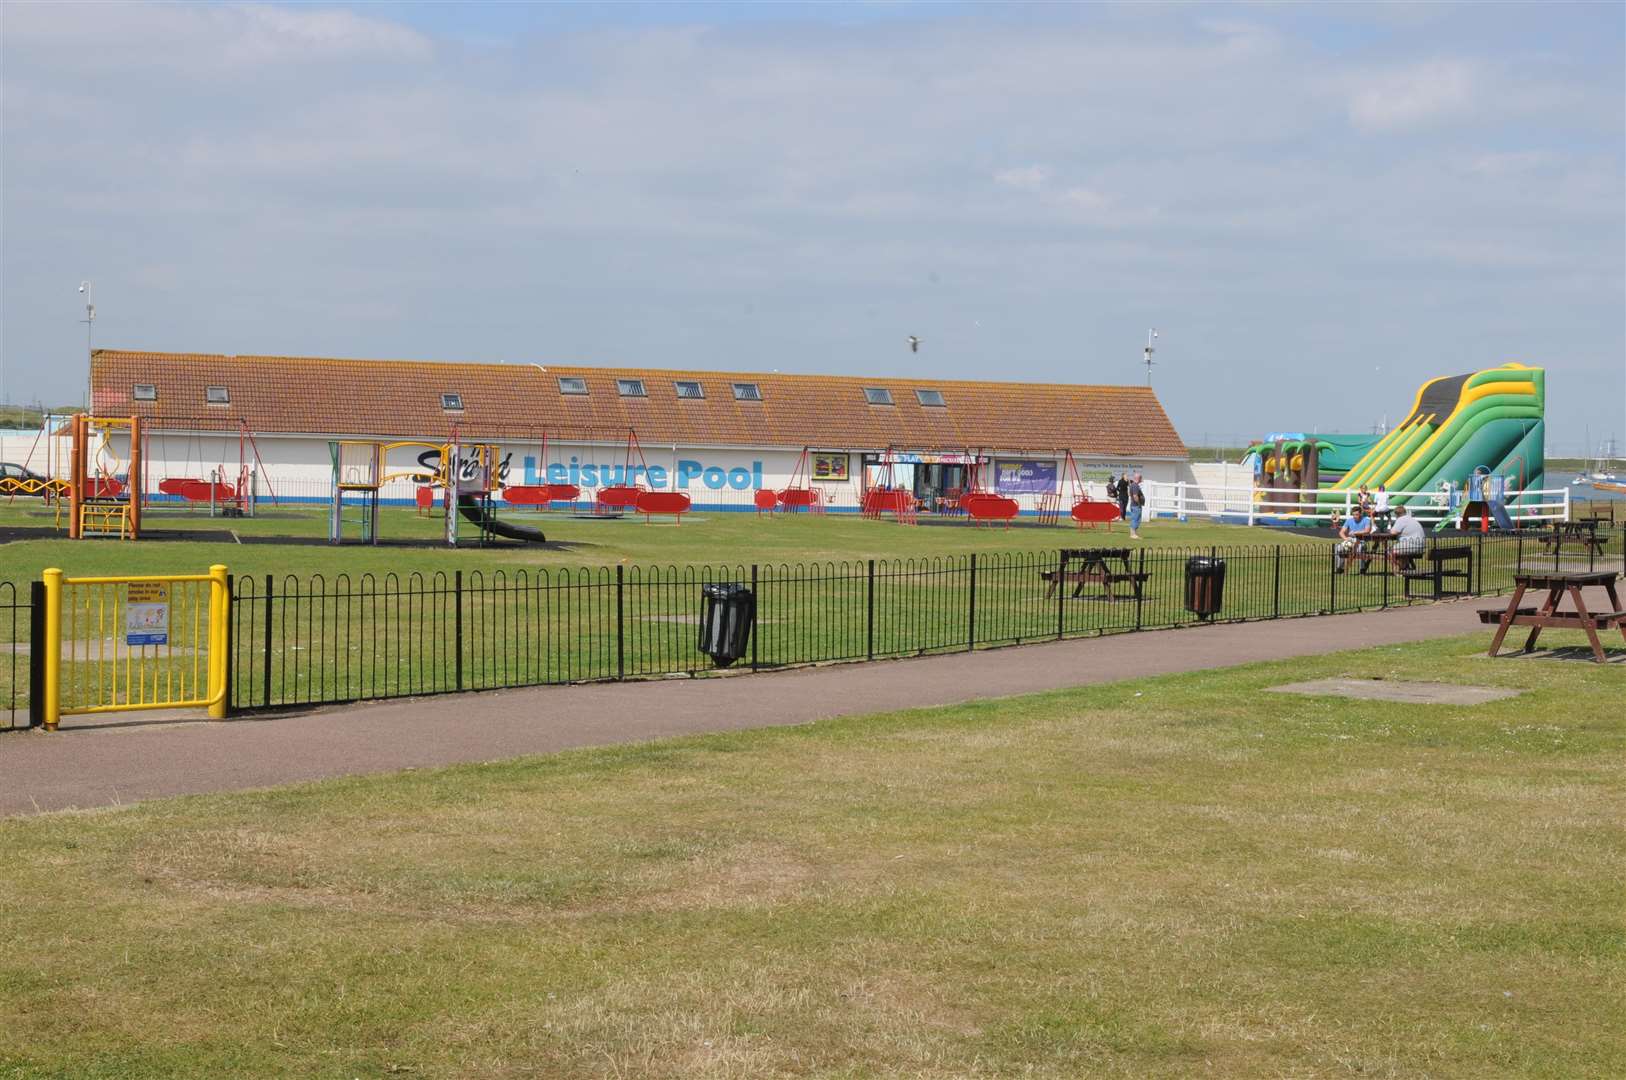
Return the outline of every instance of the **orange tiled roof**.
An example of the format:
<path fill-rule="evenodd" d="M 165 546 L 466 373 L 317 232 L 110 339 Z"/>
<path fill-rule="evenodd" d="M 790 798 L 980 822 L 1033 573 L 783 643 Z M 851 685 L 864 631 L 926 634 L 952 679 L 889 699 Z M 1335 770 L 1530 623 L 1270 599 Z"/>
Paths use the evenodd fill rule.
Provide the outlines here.
<path fill-rule="evenodd" d="M 99 349 L 92 362 L 93 409 L 100 414 L 153 416 L 160 427 L 187 429 L 233 428 L 242 420 L 255 432 L 439 438 L 450 435 L 454 422 L 464 438 L 497 437 L 622 440 L 631 428 L 646 445 L 960 449 L 1049 451 L 1066 448 L 1082 454 L 1185 458 L 1188 452 L 1150 388 L 933 379 L 713 372 L 523 364 L 517 365 L 158 353 Z M 731 389 L 736 381 L 758 384 L 762 401 L 737 401 Z M 622 397 L 616 388 L 618 379 L 642 379 L 647 397 Z M 673 383 L 680 380 L 700 382 L 704 399 L 678 399 Z M 864 397 L 866 386 L 890 389 L 894 405 L 870 405 Z M 588 395 L 561 395 L 560 377 L 585 379 Z M 946 407 L 922 406 L 914 390 L 941 390 Z M 206 405 L 208 386 L 226 386 L 230 404 Z M 133 401 L 134 384 L 153 384 L 157 401 Z M 459 393 L 464 410 L 448 413 L 440 401 L 442 393 Z"/>

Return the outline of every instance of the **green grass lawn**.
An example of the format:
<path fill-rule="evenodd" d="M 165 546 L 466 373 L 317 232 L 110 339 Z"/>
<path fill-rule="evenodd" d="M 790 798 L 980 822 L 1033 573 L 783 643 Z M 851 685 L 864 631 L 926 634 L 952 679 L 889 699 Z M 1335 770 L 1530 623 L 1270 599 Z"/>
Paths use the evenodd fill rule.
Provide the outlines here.
<path fill-rule="evenodd" d="M 673 565 L 720 563 L 839 561 L 982 552 L 1050 550 L 1066 546 L 1131 545 L 1125 528 L 1082 530 L 1072 527 L 1036 528 L 1025 523 L 1009 529 L 952 525 L 901 526 L 892 520 L 868 521 L 853 515 L 781 515 L 769 521 L 747 513 L 697 513 L 678 526 L 632 518 L 584 522 L 565 515 L 502 511 L 503 519 L 543 528 L 550 540 L 567 546 L 560 549 L 526 545 L 479 548 L 473 526 L 464 521 L 467 546 L 454 549 L 220 542 L 27 540 L 0 546 L 7 566 L 0 577 L 26 580 L 52 564 L 80 574 L 123 572 L 190 572 L 220 561 L 240 575 L 394 572 L 612 565 L 618 563 Z M 146 513 L 143 526 L 149 530 L 234 531 L 242 537 L 291 536 L 308 540 L 327 537 L 326 508 L 304 504 L 264 508 L 256 519 L 210 519 L 206 513 L 167 510 Z M 1154 546 L 1303 543 L 1308 539 L 1286 531 L 1159 519 L 1146 525 L 1143 544 Z M 381 515 L 380 537 L 429 541 L 441 536 L 441 519 L 403 508 L 385 508 Z M 0 528 L 53 525 L 53 515 L 35 500 L 17 499 L 11 506 L 0 500 Z"/>
<path fill-rule="evenodd" d="M 1626 737 L 1621 670 L 1544 660 L 1487 661 L 1481 636 L 779 729 L 0 822 L 0 985 L 7 987 L 0 1076 L 96 1078 L 262 1076 L 330 1077 L 1615 1076 L 1626 1074 Z M 1519 687 L 1521 698 L 1475 707 L 1404 705 L 1263 694 L 1280 682 L 1334 675 Z"/>
<path fill-rule="evenodd" d="M 751 514 L 712 514 L 679 527 L 548 517 L 546 529 L 569 547 L 409 548 L 151 540 L 141 542 L 28 540 L 6 544 L 7 576 L 20 583 L 53 564 L 73 575 L 197 572 L 220 560 L 238 577 L 234 624 L 232 701 L 237 707 L 392 696 L 446 689 L 524 685 L 708 670 L 711 662 L 696 647 L 701 580 L 748 580 L 758 570 L 757 658 L 766 666 L 904 655 L 1190 623 L 1184 578 L 1187 554 L 1220 548 L 1229 562 L 1222 619 L 1369 609 L 1405 601 L 1402 579 L 1377 573 L 1333 576 L 1329 540 L 1288 531 L 1163 521 L 1148 525 L 1143 542 L 1130 542 L 1123 529 L 920 527 L 834 515 L 761 520 Z M 64 709 L 108 702 L 121 664 L 109 626 L 122 621 L 117 599 L 70 589 L 63 630 L 75 651 L 64 669 Z M 1147 574 L 1138 602 L 1104 603 L 1099 588 L 1076 600 L 1050 592 L 1043 577 L 1061 546 L 1129 546 L 1134 570 Z M 322 536 L 325 525 L 319 508 L 272 510 L 252 520 L 211 519 L 201 514 L 154 517 L 149 527 L 236 531 L 238 536 Z M 1506 587 L 1519 545 L 1503 542 L 1476 546 L 1476 588 L 1490 593 Z M 0 659 L 0 709 L 24 709 L 26 659 L 16 651 Z M 389 510 L 384 535 L 431 537 L 435 521 L 408 510 Z M 192 677 L 199 657 L 191 650 L 148 666 L 154 678 Z M 0 614 L 0 646 L 27 639 L 27 620 Z M 43 518 L 13 505 L 0 525 Z M 275 596 L 269 632 L 264 623 L 267 589 Z"/>

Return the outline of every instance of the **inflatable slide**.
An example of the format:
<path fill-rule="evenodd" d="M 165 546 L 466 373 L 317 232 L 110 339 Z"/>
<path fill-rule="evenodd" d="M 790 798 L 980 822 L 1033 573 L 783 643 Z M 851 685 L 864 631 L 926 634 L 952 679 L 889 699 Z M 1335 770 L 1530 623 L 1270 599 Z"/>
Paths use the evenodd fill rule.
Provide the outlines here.
<path fill-rule="evenodd" d="M 1343 505 L 1346 491 L 1383 484 L 1391 491 L 1433 492 L 1447 482 L 1460 488 L 1477 470 L 1505 478 L 1510 491 L 1541 488 L 1544 478 L 1544 369 L 1512 363 L 1471 373 L 1432 379 L 1422 386 L 1407 417 L 1372 446 L 1331 485 L 1320 489 L 1318 499 L 1324 506 Z M 1397 505 L 1420 498 L 1396 496 Z"/>

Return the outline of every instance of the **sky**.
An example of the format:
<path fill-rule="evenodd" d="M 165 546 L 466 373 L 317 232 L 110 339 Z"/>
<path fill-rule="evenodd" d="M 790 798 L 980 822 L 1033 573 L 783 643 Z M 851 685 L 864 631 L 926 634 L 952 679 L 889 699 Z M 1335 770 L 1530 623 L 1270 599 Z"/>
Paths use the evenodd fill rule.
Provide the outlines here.
<path fill-rule="evenodd" d="M 1159 329 L 1152 382 L 1184 439 L 1194 445 L 1282 430 L 1363 431 L 1401 419 L 1424 379 L 1515 360 L 1548 368 L 1549 454 L 1626 434 L 1626 9 L 1621 4 L 1047 4 L 189 5 L 1 4 L 0 395 L 13 402 L 77 402 L 86 376 L 82 279 L 93 281 L 97 346 L 175 351 L 582 364 L 1141 384 L 1147 329 Z"/>

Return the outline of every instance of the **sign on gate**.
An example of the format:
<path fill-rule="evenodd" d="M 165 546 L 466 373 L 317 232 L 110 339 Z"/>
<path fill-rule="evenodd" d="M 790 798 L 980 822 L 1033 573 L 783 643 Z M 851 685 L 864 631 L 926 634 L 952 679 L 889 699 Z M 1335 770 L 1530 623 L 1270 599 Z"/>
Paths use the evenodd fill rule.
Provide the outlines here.
<path fill-rule="evenodd" d="M 227 566 L 213 565 L 207 574 L 66 577 L 58 568 L 43 571 L 43 638 L 35 643 L 43 657 L 42 725 L 54 731 L 63 715 L 193 707 L 205 707 L 212 719 L 226 717 L 231 596 Z"/>
<path fill-rule="evenodd" d="M 159 646 L 168 644 L 169 614 L 169 584 L 160 582 L 132 582 L 127 584 L 125 611 L 126 644 L 133 646 Z"/>

